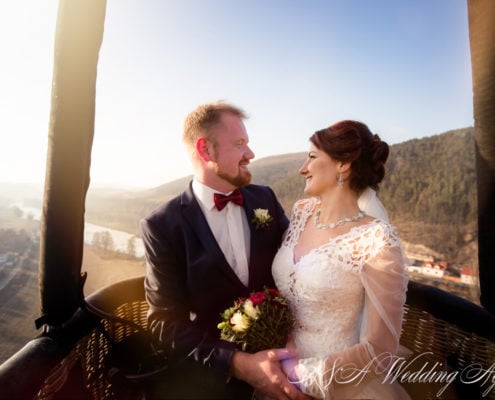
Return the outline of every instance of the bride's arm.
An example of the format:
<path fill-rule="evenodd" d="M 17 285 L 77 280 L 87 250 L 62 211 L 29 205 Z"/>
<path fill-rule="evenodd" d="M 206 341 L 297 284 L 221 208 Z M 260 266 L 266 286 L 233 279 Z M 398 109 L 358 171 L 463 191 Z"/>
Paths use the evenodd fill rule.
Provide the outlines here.
<path fill-rule="evenodd" d="M 349 389 L 359 383 L 377 376 L 385 371 L 391 364 L 398 350 L 407 285 L 407 278 L 404 273 L 404 261 L 400 247 L 396 246 L 385 246 L 372 260 L 365 264 L 361 273 L 365 294 L 363 318 L 360 329 L 360 338 L 359 343 L 341 352 L 332 354 L 325 358 L 318 359 L 314 358 L 299 360 L 297 367 L 297 375 L 305 392 L 316 397 L 324 397 L 325 393 L 330 393 L 344 386 Z"/>

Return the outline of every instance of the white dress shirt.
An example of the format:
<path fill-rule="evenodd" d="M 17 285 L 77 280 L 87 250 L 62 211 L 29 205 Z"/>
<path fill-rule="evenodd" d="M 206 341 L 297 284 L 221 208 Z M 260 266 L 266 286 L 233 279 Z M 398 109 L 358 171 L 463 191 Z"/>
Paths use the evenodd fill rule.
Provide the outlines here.
<path fill-rule="evenodd" d="M 196 179 L 193 179 L 192 188 L 197 200 L 213 234 L 227 261 L 243 284 L 247 287 L 249 280 L 249 261 L 248 257 L 250 246 L 250 232 L 247 217 L 242 206 L 240 206 L 230 201 L 223 210 L 219 211 L 215 206 L 214 199 L 214 193 L 220 193 L 203 184 Z M 231 193 L 221 193 L 227 195 Z"/>

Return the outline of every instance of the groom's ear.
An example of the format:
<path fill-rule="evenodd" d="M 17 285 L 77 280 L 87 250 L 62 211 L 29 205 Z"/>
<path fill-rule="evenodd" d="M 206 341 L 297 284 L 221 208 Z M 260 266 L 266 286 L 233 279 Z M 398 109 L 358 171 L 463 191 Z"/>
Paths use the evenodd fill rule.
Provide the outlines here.
<path fill-rule="evenodd" d="M 199 157 L 205 162 L 211 161 L 212 159 L 210 152 L 209 144 L 206 138 L 202 137 L 201 137 L 197 139 L 196 144 L 196 151 Z"/>

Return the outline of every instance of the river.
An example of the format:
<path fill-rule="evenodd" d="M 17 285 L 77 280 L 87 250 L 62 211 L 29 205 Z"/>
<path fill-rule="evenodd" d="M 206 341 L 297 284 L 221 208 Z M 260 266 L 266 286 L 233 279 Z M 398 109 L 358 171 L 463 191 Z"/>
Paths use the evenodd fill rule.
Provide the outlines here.
<path fill-rule="evenodd" d="M 144 245 L 141 239 L 127 232 L 116 230 L 106 227 L 93 224 L 86 222 L 84 229 L 84 242 L 87 244 L 92 244 L 93 240 L 94 234 L 98 232 L 109 232 L 112 238 L 114 246 L 114 250 L 125 253 L 129 252 L 128 251 L 129 240 L 134 239 L 135 256 L 140 257 L 144 256 Z M 18 208 L 22 211 L 25 218 L 31 217 L 36 220 L 41 221 L 41 209 L 27 206 L 19 203 L 11 205 Z"/>

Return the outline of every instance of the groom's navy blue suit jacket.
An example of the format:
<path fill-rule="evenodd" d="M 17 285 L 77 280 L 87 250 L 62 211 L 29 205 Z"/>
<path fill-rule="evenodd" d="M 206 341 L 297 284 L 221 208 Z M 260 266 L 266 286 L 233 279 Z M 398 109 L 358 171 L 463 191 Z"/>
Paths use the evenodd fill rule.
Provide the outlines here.
<path fill-rule="evenodd" d="M 141 231 L 146 250 L 147 268 L 145 282 L 146 296 L 150 307 L 148 321 L 154 340 L 174 358 L 179 359 L 189 358 L 209 367 L 227 373 L 233 352 L 237 347 L 231 343 L 220 340 L 217 325 L 220 321 L 222 312 L 240 297 L 247 297 L 251 291 L 262 290 L 264 286 L 275 287 L 270 269 L 273 259 L 280 245 L 282 236 L 288 225 L 288 219 L 271 189 L 265 186 L 249 185 L 241 189 L 244 199 L 244 207 L 250 227 L 249 287 L 244 286 L 230 267 L 214 237 L 195 197 L 190 184 L 187 190 L 159 208 L 141 222 Z M 266 229 L 257 229 L 252 220 L 256 208 L 267 209 L 273 220 Z"/>

